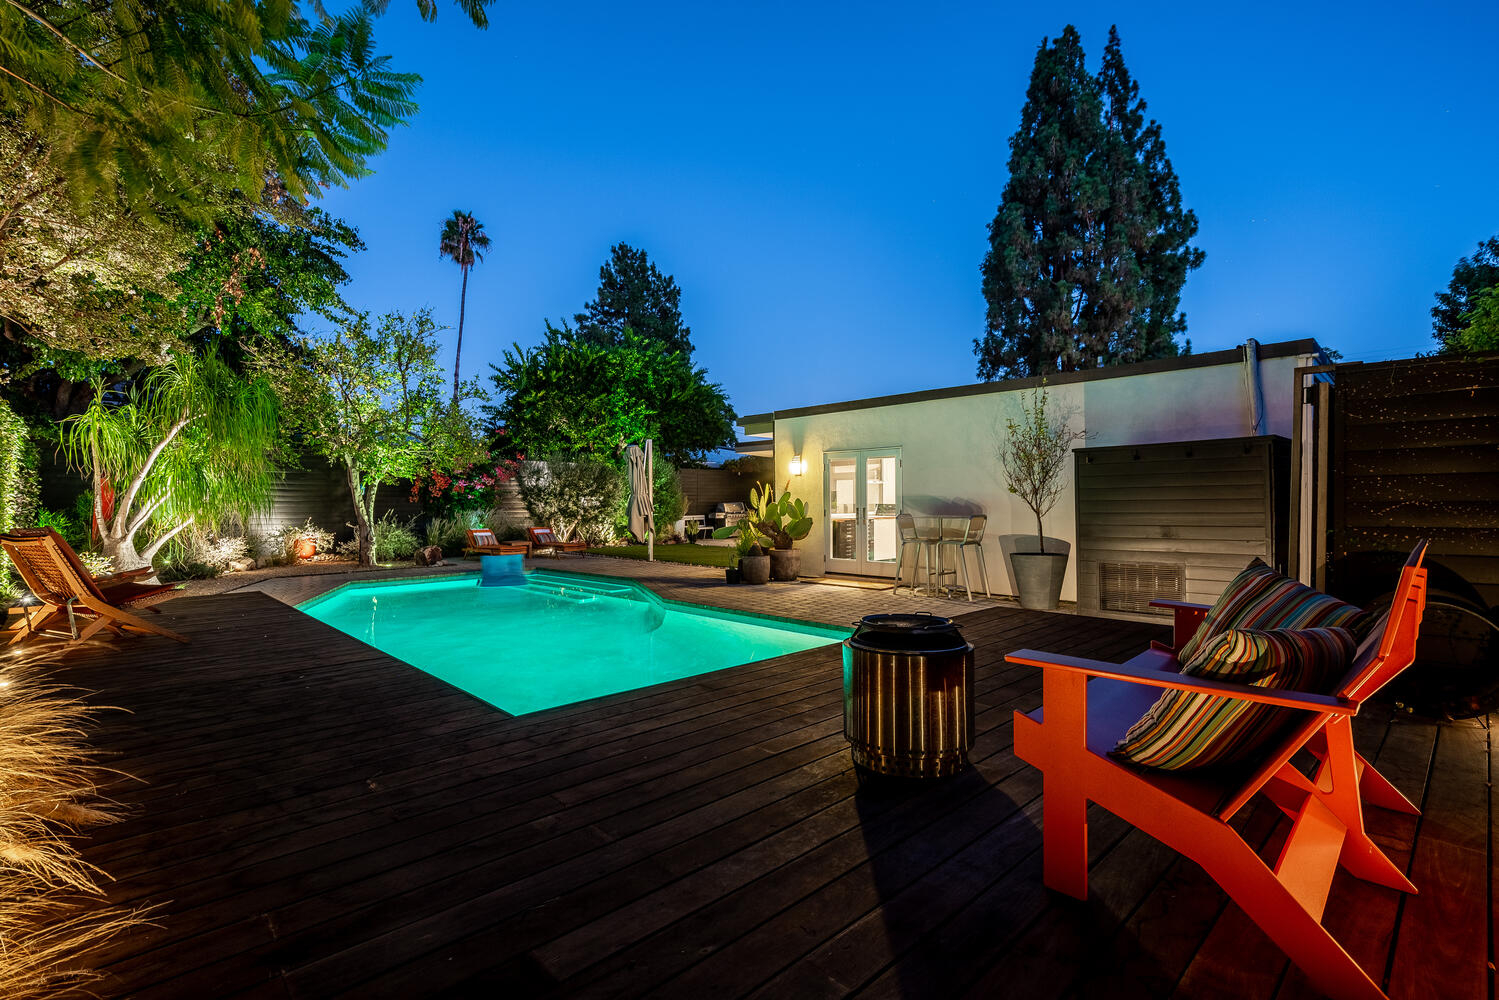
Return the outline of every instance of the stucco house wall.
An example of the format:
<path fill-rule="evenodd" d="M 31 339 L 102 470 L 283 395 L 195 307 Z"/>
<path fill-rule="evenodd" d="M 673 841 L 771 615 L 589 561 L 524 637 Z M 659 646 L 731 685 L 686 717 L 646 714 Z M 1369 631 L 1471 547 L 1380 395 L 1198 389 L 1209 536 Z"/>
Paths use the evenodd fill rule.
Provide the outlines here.
<path fill-rule="evenodd" d="M 1016 592 L 1006 556 L 1013 551 L 1033 551 L 1036 543 L 1035 517 L 1007 488 L 995 452 L 1008 416 L 1019 416 L 1021 398 L 1034 390 L 1035 380 L 1019 380 L 927 393 L 786 411 L 774 413 L 774 473 L 777 489 L 790 482 L 793 493 L 806 500 L 817 516 L 809 537 L 800 543 L 803 575 L 823 574 L 829 547 L 825 457 L 829 452 L 900 448 L 902 508 L 913 512 L 935 514 L 987 513 L 989 520 L 983 546 L 992 589 L 998 594 Z M 1241 349 L 1192 359 L 1190 366 L 1164 367 L 1159 362 L 1054 378 L 1047 383 L 1051 406 L 1089 436 L 1074 447 L 1197 440 L 1264 434 L 1293 435 L 1294 368 L 1320 361 L 1320 350 L 1310 340 L 1259 347 L 1260 426 L 1255 426 L 1250 384 Z M 1064 494 L 1044 522 L 1048 549 L 1069 550 L 1076 537 L 1073 463 L 1067 462 Z M 1075 560 L 1070 559 L 1062 599 L 1076 598 Z M 802 475 L 791 475 L 793 458 L 799 456 L 806 467 Z M 873 568 L 872 572 L 890 576 L 894 566 Z"/>

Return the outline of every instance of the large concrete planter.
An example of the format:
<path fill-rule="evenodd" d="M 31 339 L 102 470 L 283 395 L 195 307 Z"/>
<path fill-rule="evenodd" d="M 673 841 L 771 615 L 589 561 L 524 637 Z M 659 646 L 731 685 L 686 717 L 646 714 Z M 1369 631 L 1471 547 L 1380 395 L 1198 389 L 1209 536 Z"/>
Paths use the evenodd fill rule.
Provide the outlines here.
<path fill-rule="evenodd" d="M 1068 558 L 1066 553 L 1016 553 L 1011 556 L 1021 607 L 1034 610 L 1052 610 L 1058 607 Z"/>
<path fill-rule="evenodd" d="M 746 555 L 740 558 L 740 569 L 742 582 L 746 584 L 765 584 L 770 580 L 771 560 L 769 555 L 753 556 Z"/>
<path fill-rule="evenodd" d="M 800 551 L 793 549 L 772 549 L 769 554 L 771 563 L 770 570 L 770 578 L 777 581 L 796 581 L 798 577 L 801 558 Z"/>

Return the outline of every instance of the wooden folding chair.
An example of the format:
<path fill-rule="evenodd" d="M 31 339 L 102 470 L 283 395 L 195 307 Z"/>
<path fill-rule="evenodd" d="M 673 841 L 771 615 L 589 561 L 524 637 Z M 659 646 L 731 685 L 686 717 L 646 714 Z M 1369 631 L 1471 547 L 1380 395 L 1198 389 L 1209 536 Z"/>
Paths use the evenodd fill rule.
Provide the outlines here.
<path fill-rule="evenodd" d="M 1350 720 L 1364 701 L 1412 662 L 1425 602 L 1426 570 L 1420 567 L 1427 543 L 1420 542 L 1403 568 L 1393 602 L 1332 695 L 1260 688 L 1180 675 L 1174 653 L 1191 637 L 1207 608 L 1166 601 L 1176 614 L 1173 649 L 1157 645 L 1122 665 L 1026 650 L 1008 654 L 1006 661 L 1043 668 L 1043 708 L 1014 716 L 1015 754 L 1043 771 L 1043 861 L 1045 885 L 1080 899 L 1088 897 L 1087 803 L 1092 801 L 1199 864 L 1322 991 L 1335 998 L 1383 998 L 1382 990 L 1324 928 L 1321 921 L 1334 874 L 1340 865 L 1358 878 L 1414 894 L 1417 890 L 1365 832 L 1363 807 L 1367 803 L 1410 814 L 1420 812 L 1355 750 Z M 1166 688 L 1225 696 L 1305 713 L 1251 767 L 1222 771 L 1161 771 L 1134 766 L 1111 757 L 1108 751 Z M 1294 821 L 1273 868 L 1228 823 L 1256 794 L 1263 794 Z M 1302 748 L 1318 761 L 1311 779 L 1289 761 Z"/>
<path fill-rule="evenodd" d="M 188 638 L 139 617 L 131 612 L 147 609 L 180 594 L 175 585 L 141 584 L 132 581 L 151 572 L 150 567 L 96 579 L 89 574 L 67 542 L 50 527 L 0 534 L 0 544 L 39 603 L 11 627 L 10 646 L 66 620 L 73 643 L 87 640 L 103 628 L 120 635 L 129 630 L 161 635 L 186 643 Z"/>

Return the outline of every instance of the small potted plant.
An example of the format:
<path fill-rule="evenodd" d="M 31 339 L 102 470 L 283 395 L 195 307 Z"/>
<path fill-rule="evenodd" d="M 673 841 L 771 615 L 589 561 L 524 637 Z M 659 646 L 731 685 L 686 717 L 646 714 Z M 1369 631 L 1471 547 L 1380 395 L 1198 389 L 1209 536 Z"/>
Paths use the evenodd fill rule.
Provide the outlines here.
<path fill-rule="evenodd" d="M 1043 519 L 1060 498 L 1064 488 L 1063 472 L 1069 457 L 1071 442 L 1086 439 L 1086 432 L 1070 428 L 1065 416 L 1048 412 L 1048 394 L 1043 386 L 1032 394 L 1029 404 L 1021 398 L 1021 420 L 1007 418 L 1006 433 L 997 443 L 996 453 L 1011 493 L 1015 494 L 1030 508 L 1036 519 L 1038 549 L 1034 553 L 1014 552 L 1011 557 L 1021 606 L 1028 609 L 1045 610 L 1055 609 L 1059 602 L 1067 560 L 1067 553 L 1046 552 Z"/>
<path fill-rule="evenodd" d="M 726 582 L 731 583 L 763 584 L 769 581 L 772 561 L 765 551 L 771 542 L 759 530 L 756 525 L 749 517 L 745 517 L 734 525 L 719 529 L 713 533 L 716 538 L 735 537 L 735 566 L 726 569 Z"/>
<path fill-rule="evenodd" d="M 740 564 L 743 557 L 748 554 L 751 543 L 748 538 L 736 534 L 734 547 L 729 566 L 725 566 L 725 579 L 727 584 L 739 584 L 741 580 L 741 571 Z"/>

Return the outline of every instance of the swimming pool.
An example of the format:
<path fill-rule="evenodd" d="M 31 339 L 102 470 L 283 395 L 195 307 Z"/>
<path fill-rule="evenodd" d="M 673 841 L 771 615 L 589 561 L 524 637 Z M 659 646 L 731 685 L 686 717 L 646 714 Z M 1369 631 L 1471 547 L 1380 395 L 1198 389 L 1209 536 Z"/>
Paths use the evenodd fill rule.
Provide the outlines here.
<path fill-rule="evenodd" d="M 298 605 L 303 612 L 513 714 L 517 715 L 843 641 L 849 631 L 666 602 L 633 583 L 545 571 L 532 571 L 522 586 L 481 587 L 468 575 L 415 582 L 352 583 Z"/>

